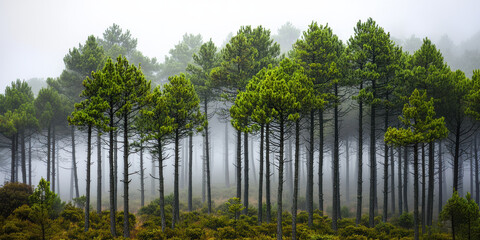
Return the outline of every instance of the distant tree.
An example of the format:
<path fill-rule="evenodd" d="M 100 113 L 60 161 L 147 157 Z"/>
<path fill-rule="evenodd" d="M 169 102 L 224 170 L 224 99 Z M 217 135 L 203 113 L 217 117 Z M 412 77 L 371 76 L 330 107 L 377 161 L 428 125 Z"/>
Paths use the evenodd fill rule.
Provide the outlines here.
<path fill-rule="evenodd" d="M 285 24 L 280 27 L 277 31 L 277 34 L 272 36 L 275 41 L 279 44 L 280 48 L 282 54 L 286 53 L 292 49 L 292 46 L 297 40 L 300 36 L 301 30 L 296 27 L 290 22 L 286 22 Z"/>

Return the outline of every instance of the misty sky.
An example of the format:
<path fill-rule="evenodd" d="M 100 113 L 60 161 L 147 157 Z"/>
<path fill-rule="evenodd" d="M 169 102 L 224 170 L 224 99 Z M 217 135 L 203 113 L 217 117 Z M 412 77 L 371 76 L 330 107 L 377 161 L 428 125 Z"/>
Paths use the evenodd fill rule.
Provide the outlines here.
<path fill-rule="evenodd" d="M 115 23 L 125 30 L 129 29 L 134 37 L 138 39 L 138 50 L 142 51 L 146 56 L 155 57 L 162 62 L 169 49 L 179 42 L 184 33 L 202 34 L 204 41 L 210 38 L 219 46 L 230 32 L 236 32 L 241 25 L 263 25 L 274 32 L 288 20 L 303 31 L 312 20 L 323 24 L 328 23 L 336 34 L 343 40 L 347 40 L 353 33 L 353 28 L 357 21 L 372 17 L 382 27 L 396 37 L 407 37 L 413 34 L 421 38 L 428 36 L 434 40 L 447 33 L 457 45 L 480 30 L 480 0 L 411 0 L 397 1 L 389 0 L 351 1 L 323 0 L 315 1 L 293 0 L 289 1 L 233 0 L 118 1 L 22 0 L 0 0 L 0 92 L 4 91 L 5 86 L 16 79 L 58 77 L 64 68 L 63 59 L 70 49 L 84 43 L 89 35 L 101 36 L 105 29 Z"/>

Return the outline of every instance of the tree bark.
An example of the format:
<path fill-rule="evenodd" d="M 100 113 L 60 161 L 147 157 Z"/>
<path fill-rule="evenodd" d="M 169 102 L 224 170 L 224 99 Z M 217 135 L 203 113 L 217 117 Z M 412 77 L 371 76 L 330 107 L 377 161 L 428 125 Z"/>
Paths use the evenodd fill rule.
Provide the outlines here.
<path fill-rule="evenodd" d="M 265 162 L 266 160 L 266 176 L 265 174 L 266 182 L 266 219 L 267 223 L 270 223 L 271 219 L 271 208 L 270 187 L 270 174 L 271 176 L 270 169 L 270 127 L 268 123 L 266 126 L 265 138 L 266 144 L 266 151 L 265 153 L 266 157 Z"/>
<path fill-rule="evenodd" d="M 300 153 L 299 155 L 300 149 L 299 150 L 300 144 L 300 137 L 299 139 L 300 131 L 300 120 L 295 121 L 295 151 L 294 168 L 295 168 L 293 184 L 294 185 L 293 189 L 293 193 L 292 214 L 292 239 L 294 240 L 297 238 L 296 235 L 296 224 L 297 212 L 298 188 L 299 182 L 298 177 L 299 171 Z"/>
<path fill-rule="evenodd" d="M 284 123 L 282 114 L 280 114 L 280 140 L 279 138 L 280 144 L 279 143 L 280 149 L 279 155 L 278 176 L 278 182 L 277 203 L 277 240 L 282 240 L 282 208 L 283 180 L 284 154 Z"/>
<path fill-rule="evenodd" d="M 115 173 L 114 168 L 117 166 L 114 166 L 114 147 L 115 149 L 114 142 L 114 129 L 113 131 L 114 123 L 114 113 L 112 108 L 109 113 L 109 118 L 110 120 L 109 125 L 110 129 L 109 134 L 109 166 L 110 188 L 110 194 L 109 198 L 110 210 L 110 231 L 113 237 L 116 237 L 116 230 L 115 219 L 116 209 L 115 204 L 116 206 L 115 199 L 116 192 L 115 189 Z"/>
<path fill-rule="evenodd" d="M 345 190 L 346 188 L 345 194 L 346 204 L 349 205 L 350 201 L 350 155 L 349 146 L 350 148 L 348 137 L 347 137 L 345 141 L 345 146 L 346 160 L 345 158 L 346 164 L 346 171 Z"/>
<path fill-rule="evenodd" d="M 370 153 L 369 151 L 370 157 L 370 185 L 369 208 L 369 226 L 373 228 L 375 225 L 374 219 L 375 215 L 375 201 L 377 196 L 376 191 L 376 183 L 377 185 L 376 176 L 376 143 L 375 128 L 376 126 L 375 121 L 376 107 L 372 103 L 371 107 L 370 128 Z"/>
<path fill-rule="evenodd" d="M 32 152 L 31 139 L 31 135 L 29 138 L 29 147 L 28 152 L 29 156 L 28 160 L 29 164 L 28 177 L 28 185 L 32 186 Z"/>
<path fill-rule="evenodd" d="M 75 126 L 71 126 L 71 131 L 72 149 L 72 159 L 73 173 L 75 189 L 75 194 L 76 198 L 79 198 L 80 194 L 79 196 L 78 176 L 77 172 L 76 155 L 75 136 Z"/>
<path fill-rule="evenodd" d="M 11 180 L 10 180 L 12 183 L 15 182 L 15 172 L 16 154 L 16 143 L 15 138 L 16 140 L 16 134 L 14 134 L 11 139 Z M 47 158 L 47 166 L 49 166 L 49 158 Z M 47 172 L 49 172 L 48 169 Z M 49 176 L 49 174 L 46 175 Z"/>
<path fill-rule="evenodd" d="M 306 201 L 306 207 L 308 215 L 308 226 L 312 228 L 313 220 L 313 185 L 314 187 L 313 180 L 313 173 L 314 151 L 314 134 L 315 116 L 314 118 L 315 111 L 311 109 L 310 114 L 310 121 L 309 138 L 310 136 L 308 150 L 307 166 L 307 170 Z M 322 138 L 322 136 L 319 137 Z"/>
<path fill-rule="evenodd" d="M 264 126 L 262 123 L 260 131 L 260 153 L 259 162 L 260 160 L 259 167 L 259 172 L 258 201 L 258 215 L 257 220 L 259 225 L 262 223 L 263 219 L 263 184 L 264 158 Z"/>
<path fill-rule="evenodd" d="M 240 199 L 241 199 L 241 156 L 241 131 L 239 130 L 237 130 L 237 140 L 236 145 L 237 143 L 236 149 L 237 147 L 236 156 L 236 183 L 237 187 L 236 192 L 236 197 Z"/>
<path fill-rule="evenodd" d="M 192 194 L 192 187 L 193 189 L 192 182 L 192 174 L 193 152 L 193 138 L 192 134 L 189 134 L 188 140 L 189 148 L 188 146 L 189 152 L 189 159 L 188 178 L 188 207 L 190 212 L 193 211 Z"/>
<path fill-rule="evenodd" d="M 393 149 L 390 149 L 390 155 L 391 175 L 390 180 L 391 178 L 391 192 L 392 198 L 391 203 L 392 213 L 395 214 L 396 214 L 395 197 L 395 172 L 394 157 L 394 153 Z"/>
<path fill-rule="evenodd" d="M 90 206 L 90 192 L 91 172 L 91 152 L 92 152 L 91 148 L 92 142 L 91 144 L 92 132 L 92 126 L 90 125 L 88 126 L 87 135 L 87 164 L 86 169 L 87 167 L 86 178 L 86 197 L 85 214 L 84 225 L 85 223 L 84 231 L 87 232 L 89 228 L 89 224 Z"/>
<path fill-rule="evenodd" d="M 246 216 L 248 212 L 248 208 L 249 192 L 248 194 L 249 188 L 249 169 L 248 150 L 248 134 L 246 131 L 244 134 L 244 199 L 243 197 L 244 203 L 244 208 L 243 212 Z"/>
<path fill-rule="evenodd" d="M 475 167 L 475 187 L 476 191 L 475 197 L 477 205 L 478 204 L 480 204 L 480 190 L 479 173 L 480 175 L 479 168 L 479 163 L 478 152 L 478 148 L 477 135 L 474 135 L 474 149 Z"/>
<path fill-rule="evenodd" d="M 386 222 L 388 217 L 388 194 L 389 188 L 388 184 L 389 156 L 389 147 L 385 142 L 384 147 L 384 172 L 383 176 L 384 180 L 384 190 L 383 194 L 384 199 L 383 204 L 383 214 L 382 218 L 383 222 Z M 388 128 L 388 108 L 385 115 L 384 130 L 386 132 Z M 392 188 L 393 190 L 393 186 L 392 184 Z M 388 96 L 387 99 L 388 101 Z"/>
<path fill-rule="evenodd" d="M 101 143 L 101 134 L 99 129 L 97 129 L 97 213 L 100 214 L 102 209 L 102 168 Z"/>
<path fill-rule="evenodd" d="M 414 154 L 414 204 L 414 239 L 417 240 L 419 239 L 419 205 L 418 207 L 419 194 L 418 183 L 419 179 L 418 158 L 418 144 L 414 144 L 414 150 L 413 148 Z"/>
<path fill-rule="evenodd" d="M 356 225 L 357 227 L 360 223 L 361 219 L 362 207 L 362 192 L 363 178 L 362 174 L 363 174 L 363 123 L 363 103 L 360 99 L 359 101 L 359 105 L 358 126 L 358 138 L 357 161 L 357 166 L 358 170 L 357 177 L 357 192 L 356 221 Z M 360 88 L 361 90 L 362 86 L 362 84 Z"/>
<path fill-rule="evenodd" d="M 460 178 L 459 171 L 459 159 L 460 151 L 459 147 L 460 143 L 460 127 L 461 127 L 459 123 L 457 123 L 455 133 L 454 152 L 454 157 L 453 162 L 454 170 L 453 168 L 454 173 L 453 180 L 453 192 L 458 191 L 459 189 L 459 176 Z"/>
<path fill-rule="evenodd" d="M 24 131 L 21 131 L 21 137 L 20 135 L 21 141 L 21 156 L 22 178 L 22 182 L 25 184 L 27 184 L 26 166 L 26 162 L 25 139 L 25 135 Z"/>
<path fill-rule="evenodd" d="M 55 161 L 55 154 L 56 148 L 55 150 L 56 144 L 56 137 L 55 139 L 56 132 L 55 130 L 56 128 L 54 124 L 52 127 L 52 153 L 51 151 L 52 157 L 51 167 L 52 169 L 52 190 L 54 194 L 57 191 L 55 190 L 56 184 L 55 179 L 56 174 Z"/>
<path fill-rule="evenodd" d="M 117 211 L 118 207 L 118 203 L 117 199 L 118 195 L 118 148 L 117 133 L 115 130 L 114 135 L 114 150 L 113 154 L 114 158 L 114 206 L 115 212 Z"/>
<path fill-rule="evenodd" d="M 402 170 L 401 172 L 402 166 L 402 149 L 400 148 L 397 149 L 398 153 L 398 191 L 399 215 L 402 215 L 403 213 L 403 197 L 402 193 L 403 189 L 402 176 Z M 393 175 L 392 176 L 393 178 Z M 393 192 L 393 189 L 392 190 Z"/>
<path fill-rule="evenodd" d="M 51 125 L 49 125 L 47 133 L 47 181 L 50 182 L 51 174 Z M 15 150 L 16 152 L 16 149 Z"/>
<path fill-rule="evenodd" d="M 179 178 L 179 150 L 180 152 L 179 145 L 179 140 L 180 134 L 179 136 L 179 132 L 178 128 L 175 132 L 175 153 L 174 160 L 174 196 L 173 211 L 172 222 L 172 226 L 173 230 L 175 227 L 175 223 L 180 220 L 179 219 Z"/>
<path fill-rule="evenodd" d="M 206 151 L 206 170 L 207 184 L 206 182 L 207 188 L 207 200 L 208 212 L 210 215 L 212 211 L 211 198 L 211 191 L 210 172 L 210 155 L 209 136 L 209 126 L 207 121 L 207 125 L 205 127 L 205 139 L 206 147 L 205 145 Z M 205 115 L 208 117 L 208 103 L 209 102 L 205 101 L 204 102 Z"/>
<path fill-rule="evenodd" d="M 443 168 L 442 149 L 442 143 L 440 140 L 438 144 L 439 158 L 438 164 L 439 182 L 439 194 L 438 211 L 439 215 L 442 210 L 443 204 L 443 179 Z"/>
<path fill-rule="evenodd" d="M 145 201 L 145 184 L 144 179 L 145 181 L 144 172 L 144 163 L 143 152 L 143 148 L 141 145 L 140 150 L 140 184 L 141 190 L 140 188 L 141 196 L 141 207 L 144 207 Z"/>
<path fill-rule="evenodd" d="M 124 123 L 123 130 L 123 151 L 124 149 L 123 156 L 124 179 L 123 181 L 124 189 L 123 195 L 124 193 L 124 208 L 123 231 L 123 235 L 126 239 L 130 237 L 129 221 L 129 185 L 128 185 L 130 181 L 129 178 L 129 163 L 128 159 L 129 155 L 129 144 L 128 139 L 129 127 L 128 114 L 124 114 L 124 118 L 123 123 Z"/>
<path fill-rule="evenodd" d="M 162 231 L 165 231 L 166 225 L 165 213 L 164 208 L 165 205 L 164 200 L 164 187 L 163 166 L 163 148 L 161 138 L 157 139 L 158 148 L 158 152 L 159 172 L 159 201 L 160 205 L 161 225 Z M 191 179 L 189 176 L 189 183 L 191 186 Z M 191 174 L 191 166 L 189 169 L 189 173 Z M 190 163 L 191 165 L 191 160 Z"/>
<path fill-rule="evenodd" d="M 422 190 L 421 209 L 422 207 L 421 216 L 422 234 L 425 234 L 426 226 L 425 228 L 426 218 L 426 201 L 425 203 L 426 197 L 426 162 L 425 149 L 425 145 L 426 144 L 422 143 L 422 164 L 421 162 L 422 168 Z"/>
<path fill-rule="evenodd" d="M 320 134 L 319 141 L 319 159 L 318 166 L 319 164 L 318 175 L 319 182 L 318 185 L 319 207 L 319 208 L 321 216 L 323 216 L 324 210 L 324 204 L 323 183 L 323 174 L 324 154 L 323 156 L 324 150 L 324 124 L 323 111 L 319 111 L 319 130 Z M 311 126 L 311 130 L 312 132 L 314 127 L 312 124 Z"/>
<path fill-rule="evenodd" d="M 403 187 L 403 192 L 404 202 L 403 200 L 404 206 L 404 210 L 405 212 L 409 212 L 408 209 L 408 194 L 407 196 L 408 190 L 408 173 L 409 175 L 408 166 L 408 148 L 406 147 L 404 147 L 404 168 L 403 183 L 404 189 Z"/>
<path fill-rule="evenodd" d="M 226 121 L 225 128 L 225 144 L 224 161 L 225 179 L 225 184 L 228 189 L 230 187 L 229 168 L 229 143 L 228 139 L 229 139 L 228 131 L 228 127 L 229 123 L 227 122 Z"/>
<path fill-rule="evenodd" d="M 433 215 L 433 206 L 434 198 L 433 200 L 434 190 L 434 174 L 435 170 L 434 159 L 434 143 L 430 141 L 429 146 L 429 164 L 428 171 L 429 169 L 428 178 L 428 189 L 427 210 L 427 223 L 426 221 L 427 226 L 431 226 L 432 225 Z"/>

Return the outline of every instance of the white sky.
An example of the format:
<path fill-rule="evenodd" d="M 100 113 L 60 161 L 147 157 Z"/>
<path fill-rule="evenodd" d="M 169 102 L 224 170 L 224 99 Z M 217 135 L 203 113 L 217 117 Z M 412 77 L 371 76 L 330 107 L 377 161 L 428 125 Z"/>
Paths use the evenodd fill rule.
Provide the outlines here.
<path fill-rule="evenodd" d="M 394 36 L 407 37 L 413 34 L 419 37 L 439 38 L 442 34 L 448 34 L 457 44 L 480 30 L 480 0 L 406 0 L 402 1 L 384 0 L 352 1 L 342 0 L 295 1 L 227 0 L 114 1 L 26 0 L 0 0 L 0 92 L 4 91 L 5 86 L 16 79 L 58 77 L 64 67 L 63 58 L 70 49 L 84 43 L 89 35 L 101 36 L 105 29 L 116 22 L 124 30 L 129 29 L 134 37 L 138 39 L 138 49 L 148 56 L 163 61 L 164 57 L 173 46 L 180 41 L 184 33 L 202 34 L 204 41 L 210 38 L 219 46 L 230 32 L 235 33 L 241 25 L 262 25 L 274 32 L 288 20 L 303 31 L 313 20 L 323 24 L 328 23 L 341 39 L 346 40 L 353 34 L 353 28 L 357 21 L 371 17 L 382 27 Z"/>

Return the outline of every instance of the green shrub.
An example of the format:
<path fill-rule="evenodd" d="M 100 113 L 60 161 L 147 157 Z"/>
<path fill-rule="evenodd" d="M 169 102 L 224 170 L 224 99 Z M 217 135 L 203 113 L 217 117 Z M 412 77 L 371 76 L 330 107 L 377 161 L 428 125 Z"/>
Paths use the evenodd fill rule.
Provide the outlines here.
<path fill-rule="evenodd" d="M 351 218 L 342 218 L 337 221 L 337 226 L 339 229 L 344 228 L 348 226 L 355 226 L 355 219 Z"/>
<path fill-rule="evenodd" d="M 13 215 L 17 218 L 23 220 L 29 220 L 29 216 L 31 211 L 30 205 L 29 207 L 27 204 L 24 204 L 13 211 Z"/>
<path fill-rule="evenodd" d="M 303 223 L 307 223 L 308 221 L 308 213 L 305 211 L 300 211 L 297 215 L 297 224 Z"/>
<path fill-rule="evenodd" d="M 408 229 L 413 229 L 414 224 L 414 220 L 413 215 L 412 213 L 404 212 L 397 218 L 392 219 L 392 223 L 396 226 L 397 226 Z"/>
<path fill-rule="evenodd" d="M 82 223 L 84 220 L 84 213 L 82 209 L 78 208 L 77 208 L 70 203 L 68 203 L 60 214 L 60 216 L 64 218 L 64 219 L 74 223 Z"/>
<path fill-rule="evenodd" d="M 357 226 L 359 227 L 351 226 L 347 226 L 346 228 L 342 229 L 339 230 L 339 234 L 342 240 L 343 239 L 347 239 L 347 237 L 354 236 L 363 236 L 367 238 L 377 239 L 378 237 L 374 229 L 365 227 L 366 226 Z"/>
<path fill-rule="evenodd" d="M 166 238 L 164 234 L 161 229 L 162 228 L 149 228 L 147 229 L 141 229 L 137 234 L 137 239 L 142 240 L 162 240 L 166 239 Z"/>
<path fill-rule="evenodd" d="M 186 233 L 186 237 L 189 239 L 203 239 L 205 237 L 205 233 L 204 229 L 198 228 L 190 228 L 188 227 L 185 229 Z"/>
<path fill-rule="evenodd" d="M 29 185 L 21 183 L 5 183 L 5 185 L 0 188 L 0 214 L 5 218 L 9 216 L 14 210 L 23 205 L 29 203 L 28 197 L 33 193 L 33 189 Z"/>
<path fill-rule="evenodd" d="M 328 235 L 316 234 L 312 234 L 314 235 L 310 235 L 308 239 L 313 240 L 334 240 L 338 239 L 338 237 L 333 235 Z"/>
<path fill-rule="evenodd" d="M 229 226 L 222 228 L 218 228 L 218 230 L 215 234 L 215 237 L 219 239 L 237 239 L 237 235 L 235 229 Z"/>

